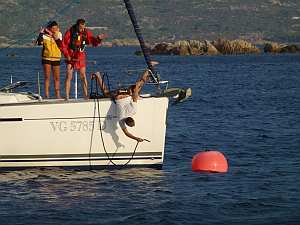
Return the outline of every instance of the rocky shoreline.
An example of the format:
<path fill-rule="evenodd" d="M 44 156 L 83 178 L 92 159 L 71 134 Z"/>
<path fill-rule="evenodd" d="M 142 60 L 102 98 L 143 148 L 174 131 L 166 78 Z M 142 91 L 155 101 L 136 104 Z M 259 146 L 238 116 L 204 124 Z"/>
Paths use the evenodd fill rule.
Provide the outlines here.
<path fill-rule="evenodd" d="M 173 42 L 164 42 L 155 44 L 152 46 L 148 47 L 150 54 L 155 55 L 176 55 L 183 56 L 216 55 L 231 55 L 250 54 L 271 53 L 300 53 L 300 45 L 293 44 L 287 45 L 289 44 L 270 43 L 266 43 L 262 49 L 251 43 L 247 41 L 241 39 L 231 40 L 222 39 L 218 39 L 211 42 L 207 40 L 202 41 L 198 40 L 184 40 Z M 138 55 L 142 55 L 141 51 L 136 51 L 135 54 Z"/>
<path fill-rule="evenodd" d="M 300 53 L 300 45 L 293 44 L 287 45 L 289 44 L 270 43 L 266 43 L 262 49 L 253 44 L 247 41 L 239 39 L 234 40 L 218 39 L 211 42 L 206 40 L 202 41 L 196 40 L 186 40 L 178 41 L 171 43 L 166 42 L 155 44 L 148 48 L 150 54 L 155 55 L 173 55 L 188 56 L 211 55 L 233 55 L 250 54 L 271 53 L 275 54 L 280 53 Z M 134 53 L 139 56 L 142 52 L 138 51 Z"/>
<path fill-rule="evenodd" d="M 150 49 L 150 53 L 156 55 L 154 54 L 173 55 L 188 56 L 211 55 L 224 55 L 241 54 L 260 53 L 259 49 L 250 43 L 242 40 L 235 40 L 231 41 L 222 39 L 217 40 L 212 42 L 205 40 L 206 41 L 190 40 L 179 41 L 172 43 L 160 43 L 155 45 Z"/>
<path fill-rule="evenodd" d="M 152 45 L 148 45 L 148 51 L 153 55 L 168 55 L 191 56 L 196 56 L 207 55 L 211 56 L 218 55 L 231 55 L 250 54 L 273 53 L 271 54 L 290 53 L 300 53 L 300 44 L 285 44 L 273 42 L 268 42 L 257 47 L 256 45 L 248 41 L 240 39 L 230 40 L 220 38 L 216 40 L 212 41 L 204 40 L 181 40 L 173 42 L 165 42 L 157 43 Z M 136 39 L 114 39 L 112 40 L 103 42 L 103 46 L 108 47 L 139 46 L 139 41 Z M 4 48 L 9 47 L 9 43 L 15 43 L 5 37 L 0 36 L 0 48 Z M 16 48 L 21 48 L 36 47 L 32 43 L 28 43 L 23 45 L 12 45 Z M 136 51 L 135 54 L 138 55 L 142 55 L 142 51 Z"/>

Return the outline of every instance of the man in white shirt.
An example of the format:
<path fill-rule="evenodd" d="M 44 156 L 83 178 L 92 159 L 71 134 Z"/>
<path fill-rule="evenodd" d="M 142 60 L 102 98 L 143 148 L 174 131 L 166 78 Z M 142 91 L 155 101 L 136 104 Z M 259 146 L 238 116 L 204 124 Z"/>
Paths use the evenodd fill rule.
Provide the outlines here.
<path fill-rule="evenodd" d="M 130 133 L 126 127 L 126 125 L 130 127 L 135 126 L 135 122 L 132 116 L 136 114 L 137 110 L 137 102 L 142 87 L 148 79 L 150 74 L 149 70 L 145 70 L 141 78 L 137 81 L 135 85 L 131 85 L 125 90 L 118 90 L 112 94 L 104 83 L 101 76 L 99 72 L 92 75 L 92 79 L 96 78 L 99 85 L 105 97 L 113 98 L 115 100 L 117 111 L 117 115 L 119 120 L 119 124 L 121 128 L 126 136 L 140 142 L 144 141 L 144 139 L 137 137 Z"/>

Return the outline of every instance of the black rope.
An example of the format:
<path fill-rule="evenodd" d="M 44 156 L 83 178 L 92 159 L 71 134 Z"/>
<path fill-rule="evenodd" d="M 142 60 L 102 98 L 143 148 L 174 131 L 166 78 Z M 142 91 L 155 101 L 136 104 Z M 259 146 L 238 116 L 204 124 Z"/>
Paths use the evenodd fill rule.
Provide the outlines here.
<path fill-rule="evenodd" d="M 113 162 L 113 158 L 110 157 L 108 152 L 107 152 L 104 140 L 102 127 L 101 124 L 101 119 L 100 106 L 99 106 L 100 104 L 99 99 L 96 99 L 97 103 L 98 115 L 100 131 L 101 141 L 102 139 L 102 145 L 106 155 L 110 163 L 111 163 L 116 166 L 123 166 L 121 167 L 128 165 L 132 160 L 133 159 L 139 144 L 138 140 L 137 143 L 133 152 L 130 159 L 124 164 L 120 165 L 121 164 L 117 164 Z"/>
<path fill-rule="evenodd" d="M 90 97 L 91 99 L 95 99 L 100 98 L 99 90 L 98 88 L 98 84 L 95 78 L 96 77 L 92 77 L 90 87 Z M 94 89 L 94 81 L 95 83 L 95 91 L 93 91 Z"/>

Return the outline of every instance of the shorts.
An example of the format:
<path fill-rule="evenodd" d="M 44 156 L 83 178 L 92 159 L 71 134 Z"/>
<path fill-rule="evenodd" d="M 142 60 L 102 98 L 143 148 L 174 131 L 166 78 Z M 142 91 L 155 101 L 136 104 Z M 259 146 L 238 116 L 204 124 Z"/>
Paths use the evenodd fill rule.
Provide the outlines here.
<path fill-rule="evenodd" d="M 62 61 L 53 61 L 42 59 L 42 64 L 45 65 L 43 64 L 48 64 L 54 66 L 59 66 L 61 62 Z"/>
<path fill-rule="evenodd" d="M 70 64 L 71 64 L 74 69 L 78 70 L 82 68 L 86 67 L 86 63 L 85 59 L 73 59 L 73 61 L 65 61 L 67 65 Z"/>

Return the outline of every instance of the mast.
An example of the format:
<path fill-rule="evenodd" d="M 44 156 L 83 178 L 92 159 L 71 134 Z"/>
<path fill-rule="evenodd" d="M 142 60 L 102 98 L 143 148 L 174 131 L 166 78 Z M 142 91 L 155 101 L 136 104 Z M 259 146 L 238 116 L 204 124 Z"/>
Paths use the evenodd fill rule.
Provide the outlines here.
<path fill-rule="evenodd" d="M 153 81 L 158 84 L 159 84 L 158 77 L 157 77 L 153 67 L 151 64 L 151 61 L 149 49 L 147 49 L 141 30 L 138 23 L 130 0 L 124 0 L 125 5 L 131 20 L 132 24 L 134 28 L 135 33 L 139 41 L 142 52 L 143 52 L 144 58 L 149 70 L 151 70 L 152 73 L 151 73 Z"/>

